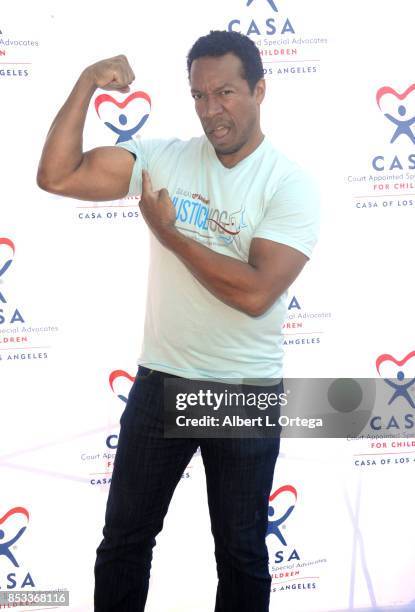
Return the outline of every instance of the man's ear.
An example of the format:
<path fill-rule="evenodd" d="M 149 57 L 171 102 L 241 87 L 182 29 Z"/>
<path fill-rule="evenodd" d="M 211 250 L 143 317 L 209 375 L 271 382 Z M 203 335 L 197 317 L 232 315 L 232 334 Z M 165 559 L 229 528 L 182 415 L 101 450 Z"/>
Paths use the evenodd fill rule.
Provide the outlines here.
<path fill-rule="evenodd" d="M 256 98 L 257 104 L 261 104 L 265 96 L 266 88 L 266 86 L 265 79 L 261 79 L 255 84 L 254 94 Z"/>

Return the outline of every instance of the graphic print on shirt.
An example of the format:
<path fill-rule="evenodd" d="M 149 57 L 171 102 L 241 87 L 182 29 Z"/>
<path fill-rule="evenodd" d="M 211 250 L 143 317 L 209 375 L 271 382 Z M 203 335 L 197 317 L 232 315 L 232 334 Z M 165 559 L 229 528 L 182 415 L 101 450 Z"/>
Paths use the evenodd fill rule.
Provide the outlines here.
<path fill-rule="evenodd" d="M 197 193 L 193 193 L 187 190 L 182 189 L 178 189 L 172 199 L 172 201 L 176 209 L 176 219 L 177 227 L 183 231 L 191 233 L 193 238 L 208 245 L 219 245 L 221 246 L 235 244 L 239 251 L 241 248 L 240 233 L 247 225 L 244 220 L 245 210 L 245 205 L 244 205 L 233 211 L 222 210 L 211 206 L 209 199 Z"/>

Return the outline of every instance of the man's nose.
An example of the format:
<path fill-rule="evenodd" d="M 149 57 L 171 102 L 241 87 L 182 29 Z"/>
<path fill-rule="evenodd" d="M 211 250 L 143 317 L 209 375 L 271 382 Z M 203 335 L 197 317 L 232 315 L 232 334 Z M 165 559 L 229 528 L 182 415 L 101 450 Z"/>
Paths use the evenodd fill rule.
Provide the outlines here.
<path fill-rule="evenodd" d="M 221 102 L 216 95 L 208 95 L 205 99 L 204 117 L 210 118 L 222 112 L 223 108 Z"/>

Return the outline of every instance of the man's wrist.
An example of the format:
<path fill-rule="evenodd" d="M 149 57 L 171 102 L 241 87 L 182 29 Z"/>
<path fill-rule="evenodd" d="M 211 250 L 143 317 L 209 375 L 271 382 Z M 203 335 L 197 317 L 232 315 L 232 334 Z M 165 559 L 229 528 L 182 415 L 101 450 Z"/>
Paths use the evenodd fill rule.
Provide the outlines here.
<path fill-rule="evenodd" d="M 79 85 L 86 89 L 91 97 L 98 87 L 96 84 L 95 79 L 92 68 L 92 66 L 89 66 L 83 70 L 78 80 Z"/>

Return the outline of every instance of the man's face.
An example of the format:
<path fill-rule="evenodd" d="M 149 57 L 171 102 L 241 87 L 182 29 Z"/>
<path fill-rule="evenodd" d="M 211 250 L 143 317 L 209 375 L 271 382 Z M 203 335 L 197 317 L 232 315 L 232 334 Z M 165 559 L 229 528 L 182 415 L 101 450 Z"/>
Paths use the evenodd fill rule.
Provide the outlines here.
<path fill-rule="evenodd" d="M 265 91 L 265 83 L 262 78 L 251 92 L 247 81 L 242 77 L 243 69 L 241 60 L 231 52 L 219 57 L 204 57 L 194 60 L 191 67 L 190 76 L 191 93 L 195 100 L 195 107 L 205 133 L 212 144 L 219 158 L 225 166 L 231 167 L 248 155 L 259 145 L 263 137 L 260 129 L 259 114 L 260 107 Z"/>

